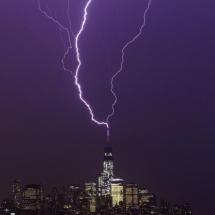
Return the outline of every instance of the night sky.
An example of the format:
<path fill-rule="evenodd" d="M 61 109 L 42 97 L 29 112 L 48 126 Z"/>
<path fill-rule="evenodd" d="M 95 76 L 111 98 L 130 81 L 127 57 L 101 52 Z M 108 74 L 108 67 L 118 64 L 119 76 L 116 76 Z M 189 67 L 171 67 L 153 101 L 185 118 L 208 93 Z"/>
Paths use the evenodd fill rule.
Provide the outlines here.
<path fill-rule="evenodd" d="M 127 50 L 124 72 L 116 80 L 115 84 L 119 99 L 115 115 L 111 122 L 111 142 L 113 146 L 115 161 L 115 175 L 121 177 L 129 182 L 135 182 L 155 193 L 160 197 L 178 203 L 190 202 L 195 215 L 211 214 L 214 210 L 215 174 L 214 164 L 215 160 L 215 83 L 215 27 L 214 0 L 154 0 L 147 18 L 147 25 L 141 38 Z M 65 35 L 38 11 L 35 0 L 0 0 L 0 7 L 0 164 L 0 198 L 7 197 L 13 179 L 18 178 L 25 183 L 42 183 L 47 187 L 96 180 L 102 168 L 103 150 L 105 143 L 105 128 L 93 124 L 86 109 L 79 100 L 72 75 L 62 70 L 60 61 L 67 45 Z M 104 120 L 111 109 L 110 78 L 119 67 L 121 47 L 138 31 L 147 2 L 142 0 L 95 0 L 90 9 L 89 22 L 80 42 L 82 58 L 84 63 L 80 73 L 80 80 L 83 86 L 84 94 L 94 109 L 98 119 Z M 58 18 L 66 25 L 66 0 L 42 0 L 43 6 L 49 13 Z M 71 0 L 71 15 L 73 32 L 77 32 L 83 12 L 84 0 Z M 75 64 L 74 53 L 70 53 L 68 64 L 73 68 Z"/>

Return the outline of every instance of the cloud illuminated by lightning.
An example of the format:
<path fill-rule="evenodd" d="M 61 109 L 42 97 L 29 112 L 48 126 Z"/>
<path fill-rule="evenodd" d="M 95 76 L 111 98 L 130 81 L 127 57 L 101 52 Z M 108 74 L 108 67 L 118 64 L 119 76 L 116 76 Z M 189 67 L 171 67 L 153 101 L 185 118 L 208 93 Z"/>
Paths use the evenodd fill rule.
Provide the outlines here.
<path fill-rule="evenodd" d="M 114 89 L 114 82 L 116 78 L 123 70 L 125 59 L 125 52 L 129 46 L 133 44 L 142 34 L 146 24 L 146 18 L 147 14 L 150 9 L 152 2 L 152 0 L 149 0 L 146 8 L 144 12 L 143 19 L 143 21 L 141 25 L 137 34 L 130 40 L 126 43 L 122 49 L 121 56 L 121 61 L 119 70 L 112 76 L 111 81 L 111 92 L 114 98 L 114 102 L 112 104 L 112 112 L 107 116 L 106 121 L 108 124 L 110 120 L 110 119 L 115 113 L 115 107 L 117 103 L 118 100 L 117 95 Z"/>

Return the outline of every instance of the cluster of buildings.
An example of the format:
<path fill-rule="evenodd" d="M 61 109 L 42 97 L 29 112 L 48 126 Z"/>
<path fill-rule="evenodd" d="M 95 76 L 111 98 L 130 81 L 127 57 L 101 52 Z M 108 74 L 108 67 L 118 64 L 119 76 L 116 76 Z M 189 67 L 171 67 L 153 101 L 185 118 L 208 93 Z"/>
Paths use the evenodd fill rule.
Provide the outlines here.
<path fill-rule="evenodd" d="M 83 187 L 76 185 L 70 185 L 60 190 L 53 188 L 49 194 L 45 193 L 42 185 L 34 184 L 29 184 L 23 187 L 18 180 L 14 181 L 12 189 L 12 198 L 9 200 L 3 200 L 0 206 L 0 215 L 78 215 L 86 215 L 90 214 L 101 215 L 152 215 L 150 214 L 159 215 L 188 215 L 192 214 L 190 207 L 187 205 L 172 205 L 165 201 L 158 202 L 154 194 L 150 193 L 147 189 L 141 189 L 136 183 L 127 183 L 122 179 L 114 177 L 112 149 L 110 145 L 106 145 L 104 152 L 103 170 L 98 179 L 98 183 L 90 182 L 92 183 L 85 183 Z"/>

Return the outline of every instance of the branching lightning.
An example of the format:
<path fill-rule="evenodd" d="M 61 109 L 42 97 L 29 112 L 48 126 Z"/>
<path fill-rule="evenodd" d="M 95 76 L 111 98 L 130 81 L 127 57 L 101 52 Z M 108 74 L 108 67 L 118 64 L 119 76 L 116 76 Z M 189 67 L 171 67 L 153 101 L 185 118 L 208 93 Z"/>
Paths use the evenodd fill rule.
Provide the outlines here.
<path fill-rule="evenodd" d="M 70 14 L 70 0 L 67 0 L 67 16 L 69 25 L 69 29 L 73 37 L 75 37 L 75 35 L 72 29 L 71 19 Z"/>
<path fill-rule="evenodd" d="M 65 66 L 65 60 L 69 53 L 69 52 L 72 48 L 72 42 L 71 33 L 74 37 L 75 43 L 76 57 L 78 64 L 77 68 L 76 68 L 74 77 L 75 79 L 75 84 L 78 90 L 80 100 L 81 100 L 88 110 L 90 114 L 91 118 L 92 121 L 99 125 L 104 125 L 108 130 L 109 126 L 108 123 L 103 121 L 99 121 L 95 118 L 93 110 L 88 102 L 84 99 L 81 85 L 79 81 L 79 74 L 82 63 L 80 55 L 79 44 L 79 40 L 84 30 L 86 23 L 87 23 L 88 9 L 92 2 L 92 0 L 88 0 L 84 8 L 84 13 L 83 18 L 80 29 L 79 30 L 77 34 L 75 36 L 71 29 L 71 22 L 69 12 L 70 0 L 68 0 L 67 14 L 69 25 L 69 27 L 66 27 L 61 24 L 58 20 L 51 16 L 44 10 L 41 8 L 41 4 L 40 0 L 37 0 L 38 4 L 39 11 L 45 16 L 59 27 L 59 28 L 67 33 L 69 44 L 61 60 L 62 65 L 64 70 L 73 74 L 73 72 Z"/>
<path fill-rule="evenodd" d="M 41 5 L 41 1 L 39 0 L 37 0 L 38 6 L 39 11 L 47 18 L 50 20 L 60 28 L 58 29 L 62 29 L 61 30 L 66 32 L 68 39 L 68 46 L 64 54 L 62 59 L 61 60 L 62 65 L 64 70 L 69 72 L 73 72 L 67 68 L 66 69 L 65 63 L 65 59 L 69 53 L 70 49 L 72 49 L 72 40 L 70 32 L 70 28 L 66 27 L 59 21 L 55 18 L 50 15 L 44 10 L 42 9 Z M 69 7 L 69 2 L 68 5 Z"/>
<path fill-rule="evenodd" d="M 74 75 L 75 80 L 75 84 L 77 88 L 79 97 L 81 101 L 85 106 L 88 110 L 92 121 L 97 124 L 105 126 L 107 130 L 107 138 L 109 138 L 109 128 L 110 128 L 109 124 L 110 119 L 115 113 L 115 107 L 118 100 L 117 95 L 114 89 L 114 82 L 117 76 L 123 71 L 125 59 L 125 53 L 128 47 L 134 43 L 142 34 L 144 28 L 146 24 L 146 17 L 151 5 L 152 0 L 148 0 L 148 3 L 143 16 L 143 21 L 141 25 L 137 34 L 129 41 L 125 45 L 122 49 L 121 54 L 121 60 L 119 70 L 112 76 L 111 81 L 111 92 L 114 98 L 112 105 L 111 104 L 112 109 L 111 113 L 107 115 L 106 121 L 100 121 L 95 118 L 94 112 L 90 104 L 86 100 L 83 95 L 82 87 L 79 80 L 79 74 L 82 64 L 79 43 L 82 33 L 84 32 L 88 17 L 88 10 L 94 0 L 87 0 L 84 9 L 83 17 L 80 28 L 76 34 L 74 34 L 71 27 L 70 8 L 70 0 L 68 0 L 67 9 L 67 15 L 69 27 L 64 26 L 61 22 L 47 13 L 41 6 L 41 0 L 37 0 L 38 6 L 39 11 L 46 17 L 58 26 L 61 30 L 66 32 L 68 39 L 68 46 L 61 60 L 62 66 L 65 71 L 69 72 Z M 72 48 L 72 41 L 74 41 L 74 46 L 76 54 L 76 59 L 78 64 L 74 72 L 65 66 L 65 60 L 69 53 Z"/>
<path fill-rule="evenodd" d="M 130 45 L 131 45 L 141 36 L 146 25 L 146 18 L 147 14 L 150 9 L 152 2 L 152 0 L 149 0 L 146 8 L 144 12 L 143 19 L 143 21 L 140 27 L 138 32 L 131 40 L 126 43 L 122 49 L 121 56 L 121 61 L 119 70 L 112 76 L 111 81 L 111 92 L 114 98 L 114 102 L 112 104 L 112 112 L 107 116 L 106 121 L 108 124 L 110 120 L 110 119 L 115 113 L 115 107 L 117 103 L 118 100 L 117 95 L 114 89 L 114 82 L 117 76 L 123 71 L 125 59 L 125 52 Z"/>

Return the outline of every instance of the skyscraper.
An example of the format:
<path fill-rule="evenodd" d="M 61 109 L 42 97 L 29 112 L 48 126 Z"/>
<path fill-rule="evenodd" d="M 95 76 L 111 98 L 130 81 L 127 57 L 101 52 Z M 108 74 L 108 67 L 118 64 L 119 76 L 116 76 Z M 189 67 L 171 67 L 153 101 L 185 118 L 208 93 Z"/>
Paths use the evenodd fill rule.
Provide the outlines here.
<path fill-rule="evenodd" d="M 103 196 L 110 195 L 111 195 L 111 182 L 113 178 L 114 175 L 113 170 L 113 161 L 112 148 L 110 144 L 108 144 L 104 149 L 104 155 L 103 166 L 103 170 L 99 177 L 98 185 L 98 189 L 99 195 Z"/>

